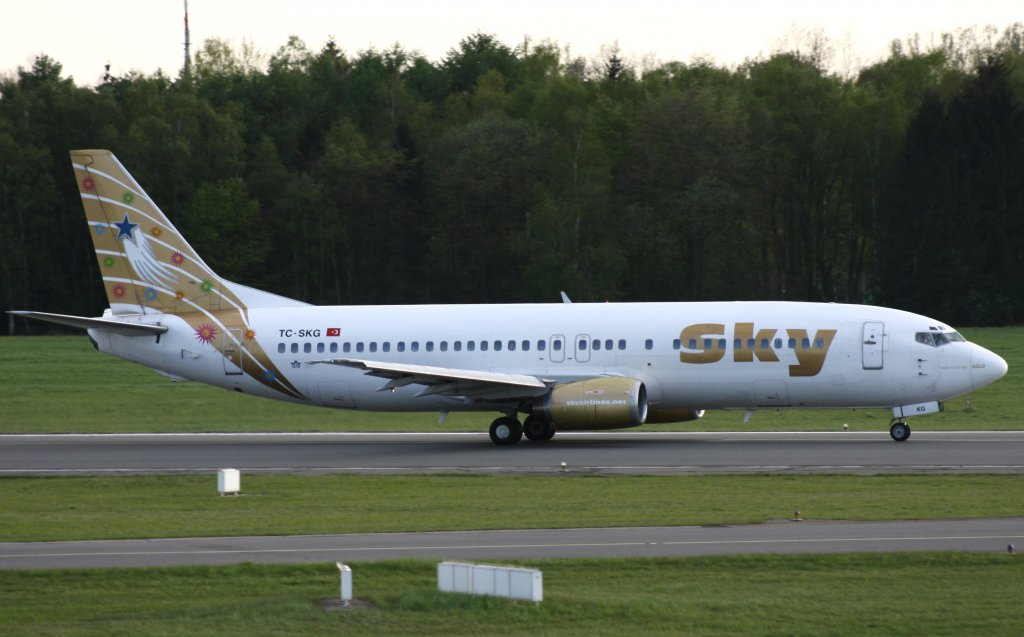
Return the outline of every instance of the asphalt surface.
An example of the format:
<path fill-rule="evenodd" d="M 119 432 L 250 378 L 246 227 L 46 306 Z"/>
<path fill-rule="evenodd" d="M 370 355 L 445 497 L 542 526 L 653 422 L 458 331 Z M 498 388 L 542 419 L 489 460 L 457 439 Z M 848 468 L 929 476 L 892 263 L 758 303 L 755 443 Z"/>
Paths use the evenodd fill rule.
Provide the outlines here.
<path fill-rule="evenodd" d="M 484 433 L 376 434 L 120 434 L 98 435 L 0 435 L 0 475 L 61 475 L 213 472 L 221 468 L 237 468 L 244 472 L 475 473 L 543 474 L 560 471 L 563 462 L 570 472 L 624 474 L 765 473 L 1024 472 L 1024 432 L 915 432 L 909 441 L 897 444 L 884 432 L 787 433 L 783 432 L 721 433 L 666 433 L 630 431 L 599 433 L 563 433 L 546 443 L 524 441 L 512 447 L 495 447 Z"/>
<path fill-rule="evenodd" d="M 204 473 L 230 467 L 247 472 L 358 473 L 416 473 L 437 472 L 539 474 L 559 472 L 625 474 L 753 473 L 1024 472 L 1024 432 L 916 432 L 907 443 L 894 443 L 886 433 L 659 433 L 632 431 L 582 434 L 564 433 L 547 443 L 523 442 L 513 447 L 495 447 L 484 434 L 200 434 L 0 435 L 0 475 L 97 475 L 151 473 Z M 189 564 L 274 563 L 383 560 L 413 557 L 454 560 L 535 559 L 558 557 L 655 557 L 717 554 L 892 551 L 1005 551 L 1009 543 L 1024 549 L 1024 518 L 853 523 L 820 521 L 788 521 L 752 526 L 662 527 L 269 537 L 159 539 L 80 542 L 0 543 L 0 569 L 168 566 Z"/>
<path fill-rule="evenodd" d="M 1024 518 L 850 523 L 800 522 L 793 521 L 747 526 L 689 527 L 648 527 L 591 529 L 491 531 L 351 535 L 219 538 L 198 538 L 115 541 L 20 543 L 0 543 L 0 569 L 32 569 L 198 565 L 221 565 L 241 562 L 276 563 L 374 561 L 416 557 L 449 560 L 627 557 L 665 557 L 757 553 L 812 553 L 900 551 L 972 551 L 1005 552 L 1008 544 L 1024 545 Z"/>

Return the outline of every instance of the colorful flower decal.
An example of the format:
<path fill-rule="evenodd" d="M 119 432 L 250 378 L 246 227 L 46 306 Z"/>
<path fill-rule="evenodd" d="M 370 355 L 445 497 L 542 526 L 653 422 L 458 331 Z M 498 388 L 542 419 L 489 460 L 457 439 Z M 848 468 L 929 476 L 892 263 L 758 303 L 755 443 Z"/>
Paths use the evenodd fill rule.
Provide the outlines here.
<path fill-rule="evenodd" d="M 111 290 L 113 296 L 117 299 L 123 299 L 126 295 L 126 287 L 122 284 L 118 283 L 113 286 Z"/>
<path fill-rule="evenodd" d="M 213 341 L 217 334 L 217 327 L 208 323 L 203 323 L 196 330 L 196 340 L 197 340 L 205 344 L 209 344 Z"/>
<path fill-rule="evenodd" d="M 155 237 L 160 237 L 162 233 L 162 230 L 158 227 L 154 227 L 150 230 L 150 234 Z"/>
<path fill-rule="evenodd" d="M 152 287 L 148 287 L 145 292 L 145 298 L 149 301 L 153 301 L 157 299 L 158 294 L 156 290 Z"/>
<path fill-rule="evenodd" d="M 123 201 L 128 204 L 131 204 L 134 200 L 134 196 L 130 191 L 126 191 L 122 196 Z"/>
<path fill-rule="evenodd" d="M 180 290 L 179 290 L 175 292 L 175 297 L 176 301 L 180 302 L 180 301 L 184 300 L 185 296 L 184 292 Z"/>
<path fill-rule="evenodd" d="M 98 235 L 103 236 L 107 230 L 107 226 L 102 224 L 99 224 L 95 226 L 95 231 Z"/>
<path fill-rule="evenodd" d="M 244 335 L 245 339 L 250 341 L 254 340 L 256 335 L 256 331 L 254 329 L 250 328 L 245 331 Z"/>
<path fill-rule="evenodd" d="M 106 257 L 103 262 L 105 266 L 109 268 L 114 266 L 115 265 L 115 261 L 113 257 Z"/>
<path fill-rule="evenodd" d="M 185 262 L 186 258 L 182 253 L 178 251 L 174 251 L 170 257 L 170 261 L 173 265 L 178 266 L 182 266 Z"/>
<path fill-rule="evenodd" d="M 84 190 L 91 192 L 95 191 L 95 184 L 94 180 L 90 177 L 86 177 L 81 181 L 81 185 Z"/>
<path fill-rule="evenodd" d="M 213 282 L 209 279 L 203 279 L 200 285 L 200 289 L 201 293 L 205 295 L 209 295 L 213 290 L 215 286 Z"/>

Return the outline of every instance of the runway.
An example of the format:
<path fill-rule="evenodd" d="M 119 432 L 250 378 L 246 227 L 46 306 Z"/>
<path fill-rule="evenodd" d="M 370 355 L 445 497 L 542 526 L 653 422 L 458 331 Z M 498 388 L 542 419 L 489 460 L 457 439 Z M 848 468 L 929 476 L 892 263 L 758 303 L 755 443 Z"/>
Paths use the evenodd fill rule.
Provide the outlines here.
<path fill-rule="evenodd" d="M 577 473 L 626 474 L 766 473 L 910 473 L 915 472 L 1024 473 L 1024 431 L 992 432 L 915 432 L 907 443 L 895 443 L 886 432 L 856 433 L 765 432 L 713 433 L 627 431 L 600 433 L 561 433 L 548 443 L 524 442 L 510 447 L 495 447 L 484 433 L 447 433 L 381 434 L 355 433 L 0 435 L 0 475 L 92 475 L 162 473 L 204 473 L 233 467 L 245 472 L 547 474 L 564 470 Z"/>
<path fill-rule="evenodd" d="M 193 565 L 221 565 L 243 562 L 286 563 L 371 561 L 416 558 L 447 560 L 491 560 L 604 557 L 639 558 L 761 553 L 813 553 L 901 551 L 966 551 L 1005 552 L 1008 544 L 1024 545 L 1024 518 L 843 523 L 795 522 L 742 526 L 690 527 L 652 527 L 585 529 L 488 531 L 309 536 L 168 539 L 78 542 L 0 543 L 0 569 L 88 568 Z"/>

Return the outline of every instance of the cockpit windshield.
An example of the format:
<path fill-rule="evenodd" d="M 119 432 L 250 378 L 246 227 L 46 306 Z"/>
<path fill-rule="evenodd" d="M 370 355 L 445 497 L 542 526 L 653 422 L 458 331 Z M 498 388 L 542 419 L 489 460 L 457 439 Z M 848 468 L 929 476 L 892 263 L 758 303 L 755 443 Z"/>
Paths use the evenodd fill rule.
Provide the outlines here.
<path fill-rule="evenodd" d="M 935 347 L 940 347 L 953 342 L 963 342 L 967 341 L 958 332 L 950 330 L 951 331 L 942 331 L 920 332 L 916 333 L 916 342 Z"/>

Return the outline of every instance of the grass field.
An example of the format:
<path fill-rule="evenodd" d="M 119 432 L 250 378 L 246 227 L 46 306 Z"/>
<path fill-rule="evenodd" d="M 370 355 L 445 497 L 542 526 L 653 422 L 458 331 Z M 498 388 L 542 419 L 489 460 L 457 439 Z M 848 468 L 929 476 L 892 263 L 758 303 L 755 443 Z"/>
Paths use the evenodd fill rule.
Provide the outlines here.
<path fill-rule="evenodd" d="M 1019 637 L 1024 631 L 1020 602 L 1024 597 L 1024 569 L 1019 559 L 1002 554 L 923 553 L 810 556 L 751 556 L 642 560 L 546 560 L 528 564 L 544 572 L 544 601 L 538 604 L 436 593 L 436 561 L 354 563 L 354 595 L 372 602 L 371 608 L 326 613 L 313 600 L 338 596 L 335 565 L 200 567 L 124 570 L 4 572 L 0 575 L 0 633 L 8 636 L 93 635 L 443 635 L 724 635 L 857 636 L 870 635 Z"/>
<path fill-rule="evenodd" d="M 532 528 L 744 524 L 791 518 L 797 508 L 806 519 L 869 520 L 1024 516 L 1024 499 L 1020 495 L 1024 480 L 1018 475 L 770 476 L 476 476 L 255 475 L 243 476 L 241 497 L 218 497 L 215 475 L 0 479 L 0 541 L 32 541 L 237 535 L 273 535 Z"/>
<path fill-rule="evenodd" d="M 174 383 L 143 367 L 94 351 L 85 336 L 0 337 L 0 433 L 107 432 L 368 431 L 485 431 L 493 414 L 451 414 L 444 425 L 437 425 L 437 413 L 393 414 L 343 411 L 289 404 L 241 395 L 194 383 Z M 1002 380 L 968 397 L 946 401 L 947 412 L 914 420 L 914 428 L 923 430 L 976 429 L 1024 429 L 1024 407 L 1019 399 L 1024 392 L 1024 327 L 964 329 L 965 336 L 1005 357 L 1011 370 Z M 839 430 L 845 422 L 854 430 L 887 431 L 891 415 L 888 410 L 844 411 L 761 411 L 748 423 L 742 423 L 743 412 L 709 412 L 702 421 L 672 425 L 645 426 L 645 430 L 721 431 L 726 430 Z"/>

